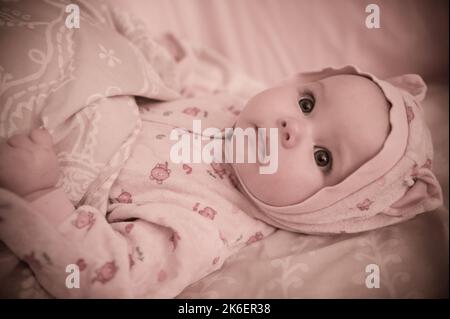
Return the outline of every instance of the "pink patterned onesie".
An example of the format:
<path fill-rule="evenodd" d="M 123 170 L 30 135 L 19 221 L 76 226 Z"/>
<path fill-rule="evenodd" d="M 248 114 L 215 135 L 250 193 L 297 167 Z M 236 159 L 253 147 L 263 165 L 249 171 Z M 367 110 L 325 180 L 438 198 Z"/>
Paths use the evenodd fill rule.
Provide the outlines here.
<path fill-rule="evenodd" d="M 275 229 L 249 216 L 248 212 L 257 209 L 236 187 L 237 180 L 231 172 L 227 164 L 212 163 L 176 164 L 170 160 L 170 149 L 177 142 L 169 139 L 172 130 L 177 127 L 180 133 L 191 134 L 180 128 L 192 129 L 192 120 L 201 119 L 202 129 L 209 127 L 231 127 L 242 106 L 242 102 L 227 95 L 217 93 L 200 98 L 185 98 L 170 102 L 147 103 L 139 107 L 142 129 L 132 148 L 130 156 L 111 189 L 106 216 L 92 206 L 81 206 L 75 209 L 60 188 L 31 203 L 47 218 L 35 221 L 46 234 L 36 234 L 36 243 L 23 248 L 23 259 L 29 264 L 42 286 L 57 297 L 133 297 L 168 298 L 177 296 L 184 288 L 221 267 L 225 260 L 240 249 L 271 234 Z M 70 264 L 77 264 L 80 271 L 80 288 L 68 289 L 65 284 L 68 274 L 65 267 Z M 23 215 L 16 218 L 30 218 Z"/>

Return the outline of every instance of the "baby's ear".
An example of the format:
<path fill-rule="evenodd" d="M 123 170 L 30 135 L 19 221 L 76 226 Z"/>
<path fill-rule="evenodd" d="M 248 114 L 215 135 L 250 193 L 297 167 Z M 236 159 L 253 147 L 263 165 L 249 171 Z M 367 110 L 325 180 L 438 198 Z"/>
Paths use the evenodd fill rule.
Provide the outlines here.
<path fill-rule="evenodd" d="M 398 76 L 386 79 L 386 81 L 397 87 L 406 91 L 413 96 L 419 101 L 421 101 L 425 98 L 427 89 L 426 83 L 424 81 L 419 75 L 415 74 L 406 74 L 404 75 Z"/>
<path fill-rule="evenodd" d="M 413 209 L 419 205 L 425 210 L 432 210 L 442 205 L 442 191 L 439 183 L 431 170 L 427 168 L 423 167 L 418 170 L 414 177 L 415 181 L 414 183 L 400 199 L 390 206 L 392 210 L 386 213 L 391 215 L 402 215 Z"/>

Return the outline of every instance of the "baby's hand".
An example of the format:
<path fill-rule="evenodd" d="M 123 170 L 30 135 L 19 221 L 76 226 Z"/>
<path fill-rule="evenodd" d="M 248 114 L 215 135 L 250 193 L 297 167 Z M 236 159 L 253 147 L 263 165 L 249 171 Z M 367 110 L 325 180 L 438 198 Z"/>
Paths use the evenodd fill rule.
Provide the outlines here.
<path fill-rule="evenodd" d="M 53 188 L 58 181 L 59 173 L 59 166 L 56 154 L 53 148 L 53 143 L 52 138 L 46 129 L 36 129 L 27 134 L 18 134 L 11 137 L 5 142 L 0 143 L 0 187 L 5 188 L 25 198 L 33 194 L 46 191 Z"/>

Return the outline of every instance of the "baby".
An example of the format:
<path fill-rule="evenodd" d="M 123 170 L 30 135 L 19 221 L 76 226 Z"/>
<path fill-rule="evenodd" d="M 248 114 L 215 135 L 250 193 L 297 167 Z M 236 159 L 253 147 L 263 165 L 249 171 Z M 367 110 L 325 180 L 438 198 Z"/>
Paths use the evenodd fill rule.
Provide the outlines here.
<path fill-rule="evenodd" d="M 364 77 L 353 75 L 334 75 L 315 82 L 303 83 L 296 79 L 284 85 L 266 90 L 251 99 L 237 120 L 236 127 L 279 128 L 278 169 L 274 174 L 260 174 L 256 165 L 248 163 L 241 164 L 237 163 L 235 167 L 243 182 L 251 193 L 261 201 L 274 206 L 286 206 L 295 204 L 303 201 L 324 187 L 338 184 L 380 151 L 389 132 L 389 108 L 388 103 L 381 90 L 374 82 Z"/>
<path fill-rule="evenodd" d="M 215 104 L 209 99 L 182 99 L 170 102 L 154 102 L 141 105 L 142 131 L 125 166 L 111 189 L 107 215 L 85 204 L 74 208 L 62 190 L 56 186 L 58 179 L 58 161 L 52 145 L 52 136 L 44 129 L 36 129 L 27 134 L 15 135 L 0 145 L 0 186 L 26 199 L 40 212 L 42 216 L 22 217 L 22 221 L 38 228 L 36 246 L 24 248 L 22 258 L 27 262 L 46 289 L 56 296 L 161 297 L 174 297 L 190 284 L 219 268 L 227 258 L 243 247 L 269 236 L 276 228 L 312 234 L 326 234 L 366 231 L 403 221 L 442 205 L 442 194 L 438 183 L 431 170 L 432 151 L 431 140 L 418 102 L 424 95 L 425 85 L 419 77 L 410 75 L 383 81 L 352 66 L 337 69 L 328 68 L 319 72 L 300 74 L 276 87 L 261 92 L 245 103 L 224 95 L 214 97 Z M 185 126 L 197 116 L 210 126 L 278 129 L 278 169 L 272 174 L 259 174 L 260 163 L 181 163 L 176 165 L 170 161 L 169 154 L 173 141 L 167 139 L 171 130 Z M 64 286 L 65 266 L 76 263 L 82 274 L 80 290 L 69 290 Z M 224 115 L 223 110 L 231 104 L 239 111 Z M 39 257 L 45 254 L 52 262 L 46 262 Z"/>
<path fill-rule="evenodd" d="M 253 165 L 237 163 L 234 167 L 243 191 L 260 209 L 254 216 L 274 226 L 293 231 L 318 234 L 356 232 L 374 229 L 407 220 L 420 213 L 434 209 L 442 205 L 442 192 L 439 184 L 431 169 L 433 154 L 431 136 L 423 117 L 423 111 L 419 103 L 425 97 L 426 85 L 418 75 L 408 74 L 383 81 L 351 65 L 338 69 L 328 68 L 318 72 L 300 74 L 279 87 L 267 90 L 251 99 L 237 121 L 237 126 L 276 127 L 280 130 L 279 165 L 277 172 L 271 175 L 260 175 Z M 298 108 L 290 107 L 294 103 Z"/>

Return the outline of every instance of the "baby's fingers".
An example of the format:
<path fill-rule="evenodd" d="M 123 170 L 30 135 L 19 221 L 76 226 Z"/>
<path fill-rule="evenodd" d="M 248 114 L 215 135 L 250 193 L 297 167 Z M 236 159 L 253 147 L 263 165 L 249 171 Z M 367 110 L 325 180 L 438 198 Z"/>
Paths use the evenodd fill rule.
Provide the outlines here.
<path fill-rule="evenodd" d="M 31 140 L 35 143 L 44 146 L 51 148 L 53 145 L 53 141 L 52 137 L 46 128 L 40 128 L 39 129 L 35 129 L 31 131 L 30 136 Z"/>
<path fill-rule="evenodd" d="M 11 137 L 7 140 L 7 144 L 13 147 L 18 148 L 24 148 L 30 150 L 31 150 L 35 147 L 34 143 L 30 140 L 30 137 L 26 134 L 16 134 Z"/>

